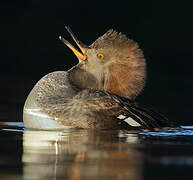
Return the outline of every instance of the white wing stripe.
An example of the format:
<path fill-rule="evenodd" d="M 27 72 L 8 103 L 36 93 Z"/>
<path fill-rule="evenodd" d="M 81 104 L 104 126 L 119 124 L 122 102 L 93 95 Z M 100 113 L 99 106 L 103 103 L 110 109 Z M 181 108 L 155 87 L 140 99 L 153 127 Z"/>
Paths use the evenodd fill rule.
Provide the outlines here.
<path fill-rule="evenodd" d="M 142 126 L 140 124 L 130 117 L 126 118 L 125 120 L 123 120 L 131 126 L 137 127 Z"/>

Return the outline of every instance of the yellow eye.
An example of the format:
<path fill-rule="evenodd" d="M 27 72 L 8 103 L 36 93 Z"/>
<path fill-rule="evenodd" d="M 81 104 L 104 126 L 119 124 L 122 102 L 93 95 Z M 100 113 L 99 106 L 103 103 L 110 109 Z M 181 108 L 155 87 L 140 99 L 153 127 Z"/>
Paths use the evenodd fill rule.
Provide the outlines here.
<path fill-rule="evenodd" d="M 102 60 L 104 58 L 103 54 L 97 54 L 97 58 L 100 60 Z"/>

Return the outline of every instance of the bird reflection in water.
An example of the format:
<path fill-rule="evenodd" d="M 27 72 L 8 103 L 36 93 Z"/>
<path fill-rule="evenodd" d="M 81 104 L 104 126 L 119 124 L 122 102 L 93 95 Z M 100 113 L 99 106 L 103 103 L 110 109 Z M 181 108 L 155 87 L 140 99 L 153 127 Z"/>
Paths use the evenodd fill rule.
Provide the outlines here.
<path fill-rule="evenodd" d="M 24 131 L 23 140 L 23 153 L 22 160 L 24 164 L 23 169 L 23 173 L 24 179 L 68 179 L 72 180 L 93 179 L 117 179 L 121 180 L 123 179 L 138 180 L 142 179 L 143 155 L 134 148 L 138 140 L 137 134 L 133 133 L 126 133 L 123 131 L 93 131 L 78 129 L 80 130 L 72 130 L 58 131 L 36 131 L 30 130 Z"/>

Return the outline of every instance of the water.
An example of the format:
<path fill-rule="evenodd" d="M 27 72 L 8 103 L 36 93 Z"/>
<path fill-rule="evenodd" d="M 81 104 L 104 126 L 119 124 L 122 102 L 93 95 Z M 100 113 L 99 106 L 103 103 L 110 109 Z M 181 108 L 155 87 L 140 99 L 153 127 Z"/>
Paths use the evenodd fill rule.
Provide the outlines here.
<path fill-rule="evenodd" d="M 145 179 L 149 180 L 160 179 L 183 179 L 186 175 L 189 179 L 193 179 L 193 138 L 192 131 L 193 127 L 183 127 L 185 130 L 177 130 L 150 132 L 122 131 L 92 131 L 80 129 L 75 129 L 60 131 L 43 131 L 27 130 L 23 128 L 23 123 L 9 123 L 0 123 L 0 139 L 1 143 L 0 154 L 0 179 L 7 180 L 41 179 L 52 180 L 67 179 L 71 180 L 96 179 L 115 179 L 120 180 L 124 179 L 137 180 L 141 180 Z"/>

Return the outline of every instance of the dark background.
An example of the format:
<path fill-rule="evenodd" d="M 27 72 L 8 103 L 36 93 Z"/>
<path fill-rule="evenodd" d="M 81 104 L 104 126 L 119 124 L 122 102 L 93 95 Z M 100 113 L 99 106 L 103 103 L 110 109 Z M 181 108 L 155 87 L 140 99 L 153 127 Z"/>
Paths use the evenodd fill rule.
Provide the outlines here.
<path fill-rule="evenodd" d="M 164 114 L 172 121 L 182 124 L 189 124 L 193 125 L 192 113 L 193 101 L 192 67 L 193 63 L 193 45 L 192 4 L 186 4 L 185 1 L 148 1 L 135 0 L 123 1 L 92 1 L 86 0 L 82 1 L 48 0 L 37 0 L 13 1 L 7 0 L 0 3 L 0 71 L 0 121 L 22 121 L 22 108 L 26 98 L 30 90 L 39 79 L 44 75 L 50 72 L 58 70 L 66 70 L 77 63 L 76 56 L 57 39 L 60 34 L 72 42 L 68 34 L 64 30 L 64 25 L 69 25 L 75 33 L 84 43 L 89 45 L 99 36 L 106 32 L 108 29 L 113 28 L 124 33 L 129 37 L 137 41 L 144 52 L 147 62 L 148 78 L 146 86 L 143 93 L 138 97 L 138 101 L 149 106 L 150 105 Z"/>

